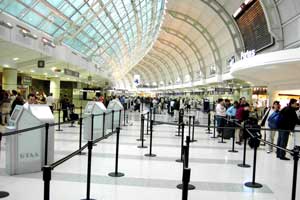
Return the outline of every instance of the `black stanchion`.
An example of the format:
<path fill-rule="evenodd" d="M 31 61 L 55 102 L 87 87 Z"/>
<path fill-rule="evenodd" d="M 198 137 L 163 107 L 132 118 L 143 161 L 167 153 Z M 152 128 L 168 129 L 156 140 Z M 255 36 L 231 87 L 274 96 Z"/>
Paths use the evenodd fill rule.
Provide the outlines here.
<path fill-rule="evenodd" d="M 105 122 L 106 114 L 104 111 L 103 116 L 102 129 L 102 134 L 103 138 L 105 138 L 106 140 L 105 133 Z"/>
<path fill-rule="evenodd" d="M 192 140 L 189 142 L 194 142 L 198 141 L 194 139 L 195 127 L 195 117 L 194 115 L 192 119 L 193 119 L 192 133 Z"/>
<path fill-rule="evenodd" d="M 148 131 L 149 133 L 149 123 L 151 119 L 149 119 L 149 112 L 147 112 L 147 122 L 146 127 L 147 125 L 146 129 L 147 127 L 146 135 L 149 135 Z"/>
<path fill-rule="evenodd" d="M 155 122 L 156 118 L 156 108 L 153 108 L 153 119 Z"/>
<path fill-rule="evenodd" d="M 213 122 L 213 136 L 210 138 L 218 138 L 216 135 L 216 117 L 214 114 L 214 116 L 213 119 L 214 117 Z"/>
<path fill-rule="evenodd" d="M 9 195 L 9 193 L 4 191 L 0 191 L 0 198 L 8 197 Z M 2 132 L 0 132 L 0 152 L 1 150 L 1 146 L 2 136 Z"/>
<path fill-rule="evenodd" d="M 121 110 L 119 110 L 119 127 L 121 130 Z"/>
<path fill-rule="evenodd" d="M 61 120 L 60 122 L 61 118 L 61 113 L 60 115 L 61 109 L 58 109 L 58 129 L 55 131 L 63 131 L 60 126 Z"/>
<path fill-rule="evenodd" d="M 141 139 L 140 137 L 141 145 L 137 147 L 139 148 L 147 148 L 147 146 L 144 146 L 144 140 L 145 142 L 144 135 L 144 116 L 145 115 L 141 114 L 141 128 L 140 135 Z"/>
<path fill-rule="evenodd" d="M 179 110 L 178 125 L 178 130 L 177 135 L 174 136 L 181 136 L 180 132 L 181 124 L 182 122 L 183 124 L 183 116 L 184 114 L 182 109 L 180 110 Z"/>
<path fill-rule="evenodd" d="M 124 117 L 124 122 L 123 126 L 127 126 L 126 123 L 126 110 L 124 108 L 124 112 L 123 119 Z"/>
<path fill-rule="evenodd" d="M 208 128 L 206 133 L 208 134 L 212 134 L 211 129 L 210 131 L 211 119 L 211 114 L 209 110 L 208 113 L 208 124 L 207 122 Z M 200 123 L 200 120 L 199 121 Z"/>
<path fill-rule="evenodd" d="M 150 157 L 155 157 L 156 155 L 157 154 L 152 154 L 152 144 L 153 130 L 153 120 L 150 120 L 150 141 L 149 154 L 145 154 L 145 156 Z"/>
<path fill-rule="evenodd" d="M 184 157 L 183 162 L 183 171 L 184 169 L 189 167 L 189 151 L 190 141 L 190 137 L 188 136 L 186 136 L 186 144 L 187 145 L 183 146 L 183 153 Z M 194 190 L 195 188 L 195 186 L 190 184 L 188 184 L 188 190 Z M 178 184 L 176 187 L 179 189 L 182 189 L 183 188 L 183 184 Z"/>
<path fill-rule="evenodd" d="M 46 167 L 45 165 L 42 169 L 43 173 L 44 189 L 44 200 L 50 200 L 50 189 L 51 173 L 51 167 L 46 165 Z"/>
<path fill-rule="evenodd" d="M 231 150 L 227 150 L 229 151 L 227 152 L 236 153 L 239 151 L 235 150 L 235 132 L 233 132 L 232 141 L 232 149 Z M 232 126 L 231 128 L 233 128 Z"/>
<path fill-rule="evenodd" d="M 191 137 L 191 117 L 193 116 L 189 116 L 188 126 L 189 124 L 188 132 L 188 136 Z"/>
<path fill-rule="evenodd" d="M 226 143 L 224 140 L 224 124 L 223 126 L 222 124 L 223 128 L 221 128 L 221 141 L 218 141 L 218 143 Z M 224 120 L 223 118 L 222 120 Z"/>
<path fill-rule="evenodd" d="M 114 130 L 114 112 L 116 111 L 112 110 L 112 125 L 111 123 L 112 129 L 112 133 Z"/>
<path fill-rule="evenodd" d="M 118 126 L 116 129 L 117 133 L 116 138 L 116 150 L 115 165 L 115 171 L 108 174 L 109 176 L 114 177 L 120 177 L 124 176 L 124 173 L 122 173 L 118 172 L 118 167 L 119 151 L 119 141 L 120 129 Z"/>
<path fill-rule="evenodd" d="M 45 126 L 45 141 L 44 156 L 44 165 L 47 165 L 48 161 L 48 143 L 49 129 L 49 123 L 46 123 Z"/>
<path fill-rule="evenodd" d="M 82 147 L 82 120 L 83 120 L 81 116 L 79 119 L 79 124 L 80 122 L 79 126 L 80 125 L 79 129 L 80 127 L 79 132 L 79 149 L 83 148 Z M 86 153 L 81 151 L 77 154 L 80 155 L 86 155 Z"/>
<path fill-rule="evenodd" d="M 298 168 L 299 154 L 300 148 L 299 146 L 295 146 L 293 150 L 291 151 L 293 151 L 292 155 L 294 160 L 293 175 L 293 179 L 292 192 L 292 200 L 296 200 L 296 196 L 297 182 L 297 172 Z"/>
<path fill-rule="evenodd" d="M 144 123 L 145 119 L 144 114 L 141 114 L 141 121 L 140 134 L 140 138 L 135 140 L 138 141 L 143 141 L 141 140 L 145 141 L 144 136 Z"/>
<path fill-rule="evenodd" d="M 243 163 L 242 164 L 238 164 L 238 166 L 243 168 L 247 168 L 252 167 L 250 165 L 246 164 L 246 153 L 247 141 L 247 137 L 244 137 L 244 143 L 243 158 Z M 243 130 L 245 130 L 245 126 L 244 124 L 243 129 Z M 244 131 L 244 135 L 245 133 L 245 131 Z"/>
<path fill-rule="evenodd" d="M 257 150 L 258 146 L 256 145 L 254 145 L 254 153 L 253 164 L 253 168 L 252 181 L 251 182 L 247 182 L 246 181 L 245 186 L 252 188 L 259 188 L 263 187 L 263 185 L 259 183 L 255 182 L 256 174 L 256 168 L 257 154 Z M 260 142 L 257 138 L 256 136 L 254 139 L 255 140 L 257 140 L 253 143 L 258 144 Z"/>
<path fill-rule="evenodd" d="M 93 142 L 94 138 L 94 116 L 95 118 L 94 114 L 91 114 L 91 139 Z M 97 146 L 97 144 L 95 143 L 93 143 L 93 146 Z"/>
<path fill-rule="evenodd" d="M 182 192 L 182 200 L 188 200 L 188 188 L 190 180 L 191 169 L 189 168 L 184 168 L 183 172 L 182 185 L 183 183 Z"/>
<path fill-rule="evenodd" d="M 88 158 L 87 173 L 87 185 L 86 198 L 81 200 L 95 200 L 90 198 L 90 192 L 91 176 L 91 168 L 92 156 L 93 142 L 94 141 L 90 140 L 88 142 Z"/>
<path fill-rule="evenodd" d="M 183 162 L 183 150 L 184 136 L 184 126 L 185 126 L 183 122 L 181 124 L 182 129 L 181 138 L 181 148 L 180 159 L 177 159 L 176 162 Z"/>

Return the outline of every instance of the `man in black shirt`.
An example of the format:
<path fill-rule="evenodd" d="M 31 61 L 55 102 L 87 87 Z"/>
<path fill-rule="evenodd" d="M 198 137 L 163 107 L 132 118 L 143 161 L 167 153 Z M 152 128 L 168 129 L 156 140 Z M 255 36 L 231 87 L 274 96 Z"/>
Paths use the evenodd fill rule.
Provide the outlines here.
<path fill-rule="evenodd" d="M 278 126 L 279 130 L 278 133 L 279 133 L 278 137 L 277 144 L 279 147 L 286 148 L 287 146 L 288 141 L 290 132 L 294 130 L 297 123 L 298 124 L 300 123 L 296 114 L 297 104 L 297 100 L 295 99 L 291 99 L 287 107 L 283 108 L 280 112 L 280 120 Z M 280 149 L 277 149 L 277 157 L 282 160 L 291 160 L 285 156 L 286 152 Z"/>

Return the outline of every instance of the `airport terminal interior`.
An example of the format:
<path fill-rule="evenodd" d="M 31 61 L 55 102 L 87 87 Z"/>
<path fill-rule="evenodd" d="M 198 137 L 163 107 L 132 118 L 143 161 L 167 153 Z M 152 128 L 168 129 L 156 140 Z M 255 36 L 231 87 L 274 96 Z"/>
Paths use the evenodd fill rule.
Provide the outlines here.
<path fill-rule="evenodd" d="M 102 200 L 203 200 L 275 200 L 300 199 L 300 182 L 298 162 L 300 155 L 300 0 L 0 0 L 0 199 L 7 200 L 67 200 L 71 199 Z"/>

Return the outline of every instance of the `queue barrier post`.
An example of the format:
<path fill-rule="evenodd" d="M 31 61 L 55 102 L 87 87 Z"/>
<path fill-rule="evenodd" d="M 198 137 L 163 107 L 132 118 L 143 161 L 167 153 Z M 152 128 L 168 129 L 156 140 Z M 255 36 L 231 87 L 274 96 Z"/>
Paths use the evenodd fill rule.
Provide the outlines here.
<path fill-rule="evenodd" d="M 122 112 L 121 111 L 123 110 L 119 110 L 119 127 L 121 130 L 121 114 Z"/>
<path fill-rule="evenodd" d="M 144 123 L 145 119 L 144 114 L 141 114 L 141 118 L 140 133 L 140 138 L 136 139 L 136 141 L 140 141 L 144 140 L 145 142 L 144 135 Z"/>
<path fill-rule="evenodd" d="M 106 140 L 105 133 L 105 122 L 106 114 L 107 113 L 103 112 L 103 116 L 102 127 L 102 134 L 103 138 L 105 138 Z"/>
<path fill-rule="evenodd" d="M 93 142 L 94 141 L 90 140 L 88 142 L 88 155 L 87 172 L 87 183 L 86 198 L 81 200 L 94 200 L 96 199 L 91 199 L 90 197 L 90 193 L 91 177 L 91 168 L 92 156 Z"/>
<path fill-rule="evenodd" d="M 183 122 L 181 124 L 182 131 L 181 138 L 181 148 L 180 159 L 177 159 L 176 162 L 183 162 L 183 150 L 184 136 L 184 128 L 185 126 Z"/>
<path fill-rule="evenodd" d="M 150 157 L 155 157 L 156 155 L 157 154 L 152 154 L 152 144 L 153 130 L 153 120 L 150 120 L 150 141 L 149 154 L 145 154 L 145 156 Z"/>
<path fill-rule="evenodd" d="M 256 167 L 257 155 L 257 151 L 258 145 L 254 145 L 254 150 L 253 165 L 253 169 L 252 180 L 251 182 L 247 182 L 246 181 L 245 186 L 252 188 L 259 188 L 263 187 L 263 185 L 259 183 L 257 183 L 255 179 L 256 177 Z M 253 142 L 257 144 L 260 142 L 257 137 L 256 135 L 253 139 L 257 142 Z"/>
<path fill-rule="evenodd" d="M 80 125 L 79 130 L 79 149 L 83 148 L 82 147 L 82 122 L 83 120 L 81 116 L 79 119 L 79 127 Z M 80 155 L 86 155 L 86 153 L 81 151 L 77 154 Z"/>
<path fill-rule="evenodd" d="M 149 135 L 148 131 L 149 133 L 149 123 L 151 119 L 149 119 L 149 112 L 147 112 L 147 122 L 146 127 L 147 125 L 146 130 L 147 128 L 146 135 Z"/>
<path fill-rule="evenodd" d="M 61 122 L 61 110 L 59 107 L 58 112 L 58 129 L 55 131 L 63 131 L 61 128 L 60 124 Z"/>
<path fill-rule="evenodd" d="M 221 129 L 221 141 L 218 141 L 218 143 L 227 143 L 224 141 L 224 126 L 226 125 L 220 125 L 223 126 Z M 221 119 L 222 120 L 224 121 L 224 119 L 222 116 Z M 220 117 L 220 116 L 219 115 L 219 117 Z"/>
<path fill-rule="evenodd" d="M 141 114 L 141 130 L 140 134 L 141 140 L 140 138 L 141 144 L 141 145 L 137 147 L 140 148 L 147 148 L 147 146 L 144 146 L 144 140 L 145 142 L 144 135 L 144 121 L 145 119 L 144 114 Z"/>
<path fill-rule="evenodd" d="M 48 140 L 49 134 L 49 123 L 46 123 L 45 126 L 45 141 L 44 156 L 44 165 L 47 165 L 48 163 L 48 142 L 49 138 Z"/>
<path fill-rule="evenodd" d="M 115 164 L 115 171 L 108 174 L 109 176 L 114 177 L 120 177 L 124 176 L 124 173 L 122 173 L 118 172 L 118 168 L 119 152 L 119 139 L 120 131 L 120 127 L 117 127 L 116 130 L 116 149 Z"/>
<path fill-rule="evenodd" d="M 235 150 L 235 129 L 234 129 L 232 137 L 232 149 L 231 150 L 227 150 L 229 151 L 227 152 L 236 153 L 239 151 Z M 229 127 L 232 128 L 234 127 Z"/>
<path fill-rule="evenodd" d="M 112 133 L 114 130 L 114 112 L 116 111 L 112 110 L 112 125 L 111 123 L 112 129 Z"/>
<path fill-rule="evenodd" d="M 216 115 L 214 115 L 213 120 L 213 136 L 210 138 L 217 138 L 216 133 Z"/>
<path fill-rule="evenodd" d="M 46 165 L 42 168 L 43 173 L 44 189 L 44 200 L 50 200 L 50 188 L 51 174 L 51 170 L 52 170 L 50 166 Z"/>
<path fill-rule="evenodd" d="M 194 115 L 192 119 L 194 120 L 192 120 L 193 124 L 192 129 L 192 138 L 190 142 L 194 142 L 198 141 L 194 139 L 195 127 L 195 117 Z"/>
<path fill-rule="evenodd" d="M 182 190 L 182 200 L 188 200 L 188 188 L 190 180 L 191 169 L 189 168 L 184 168 L 183 172 L 182 185 L 183 185 Z"/>
<path fill-rule="evenodd" d="M 243 168 L 247 168 L 252 167 L 248 164 L 246 164 L 246 153 L 247 141 L 247 137 L 244 137 L 244 142 L 243 157 L 243 162 L 242 164 L 238 164 L 238 166 Z M 245 135 L 246 131 L 245 133 L 245 123 L 243 126 L 243 132 L 244 134 L 242 135 Z"/>
<path fill-rule="evenodd" d="M 294 162 L 293 171 L 293 177 L 292 194 L 292 198 L 290 199 L 295 200 L 296 200 L 296 196 L 297 182 L 297 176 L 298 166 L 299 156 L 300 146 L 295 146 L 293 150 L 292 149 L 292 154 Z"/>
<path fill-rule="evenodd" d="M 208 128 L 206 133 L 208 134 L 212 134 L 211 129 L 210 131 L 211 119 L 211 114 L 209 109 L 208 114 L 208 120 L 207 124 Z"/>

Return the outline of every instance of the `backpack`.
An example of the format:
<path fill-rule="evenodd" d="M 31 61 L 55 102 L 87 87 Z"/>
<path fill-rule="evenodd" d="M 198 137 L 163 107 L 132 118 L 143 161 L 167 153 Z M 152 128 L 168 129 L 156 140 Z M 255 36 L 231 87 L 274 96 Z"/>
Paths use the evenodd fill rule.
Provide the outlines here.
<path fill-rule="evenodd" d="M 277 129 L 279 124 L 282 117 L 280 114 L 281 113 L 277 111 L 276 113 L 276 111 L 272 113 L 268 119 L 268 126 L 272 129 Z"/>

